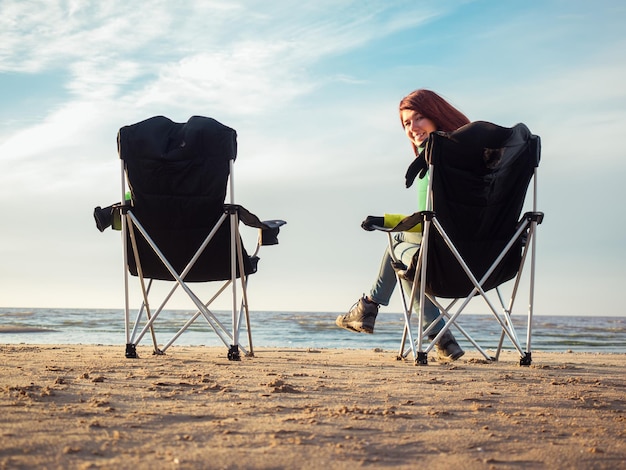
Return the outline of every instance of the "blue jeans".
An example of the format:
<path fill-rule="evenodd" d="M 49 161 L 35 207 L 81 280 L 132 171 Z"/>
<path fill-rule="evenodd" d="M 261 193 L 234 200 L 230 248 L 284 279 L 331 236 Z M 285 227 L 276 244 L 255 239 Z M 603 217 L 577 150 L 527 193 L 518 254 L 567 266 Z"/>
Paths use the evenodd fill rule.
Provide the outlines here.
<path fill-rule="evenodd" d="M 395 272 L 392 265 L 393 260 L 388 245 L 382 260 L 378 276 L 370 291 L 369 295 L 370 299 L 379 304 L 387 306 L 390 300 L 397 283 Z M 393 239 L 393 251 L 397 259 L 401 260 L 408 267 L 414 254 L 418 251 L 421 241 L 421 233 L 403 232 L 395 235 Z M 439 316 L 439 311 L 435 305 L 427 298 L 425 298 L 424 315 L 424 319 L 427 326 L 435 320 Z M 445 323 L 441 318 L 433 327 L 428 336 L 436 335 L 443 327 Z M 402 280 L 404 290 L 407 295 L 411 295 L 412 283 Z M 413 305 L 413 312 L 419 312 L 419 295 L 416 295 Z"/>

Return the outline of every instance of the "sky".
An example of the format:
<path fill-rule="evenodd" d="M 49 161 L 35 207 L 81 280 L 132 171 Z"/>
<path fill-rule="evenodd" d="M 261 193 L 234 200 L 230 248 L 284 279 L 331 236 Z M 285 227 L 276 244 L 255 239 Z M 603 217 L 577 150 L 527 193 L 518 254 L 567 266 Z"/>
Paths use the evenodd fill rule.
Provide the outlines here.
<path fill-rule="evenodd" d="M 120 200 L 120 163 L 115 142 L 119 128 L 159 114 L 181 123 L 194 115 L 210 116 L 237 130 L 239 151 L 234 174 L 235 200 L 263 219 L 285 219 L 278 246 L 261 247 L 259 271 L 250 278 L 249 304 L 252 310 L 343 312 L 371 288 L 386 244 L 385 235 L 363 231 L 359 225 L 365 216 L 415 211 L 416 193 L 404 187 L 404 173 L 413 156 L 398 119 L 399 99 L 417 88 L 434 89 L 473 120 L 487 120 L 507 127 L 523 121 L 543 141 L 538 180 L 538 208 L 546 214 L 537 236 L 535 315 L 625 315 L 621 294 L 626 286 L 626 224 L 624 214 L 626 163 L 622 141 L 626 127 L 626 7 L 624 1 L 538 0 L 422 0 L 416 1 L 318 0 L 314 2 L 243 0 L 142 1 L 108 1 L 0 0 L 0 307 L 123 308 L 123 269 L 120 232 L 96 230 L 92 209 Z M 243 231 L 247 249 L 253 251 L 257 233 Z M 400 312 L 398 293 L 384 311 Z M 186 299 L 175 299 L 174 307 L 189 308 Z"/>

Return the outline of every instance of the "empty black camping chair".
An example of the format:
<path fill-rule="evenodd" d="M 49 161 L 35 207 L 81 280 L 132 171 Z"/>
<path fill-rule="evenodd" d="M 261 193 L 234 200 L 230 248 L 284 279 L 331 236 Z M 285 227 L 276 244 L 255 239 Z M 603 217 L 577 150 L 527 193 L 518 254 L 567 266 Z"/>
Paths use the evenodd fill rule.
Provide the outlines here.
<path fill-rule="evenodd" d="M 243 207 L 234 203 L 233 165 L 237 155 L 237 132 L 212 118 L 193 116 L 185 123 L 176 123 L 163 116 L 156 116 L 141 122 L 120 128 L 118 135 L 118 149 L 122 167 L 122 203 L 106 210 L 96 208 L 96 220 L 101 231 L 111 222 L 115 225 L 118 216 L 123 239 L 125 295 L 126 357 L 137 357 L 136 347 L 145 335 L 150 331 L 155 353 L 162 354 L 201 315 L 228 349 L 228 359 L 240 360 L 240 349 L 247 355 L 253 355 L 247 294 L 247 277 L 257 270 L 258 252 L 261 245 L 277 244 L 279 228 L 286 222 L 280 220 L 262 221 Z M 197 310 L 163 346 L 156 339 L 156 328 L 165 306 L 177 289 L 182 289 Z M 211 310 L 211 304 L 225 291 L 232 294 L 232 311 L 229 329 Z M 249 255 L 243 245 L 239 230 L 240 222 L 260 230 L 255 253 Z M 129 273 L 139 279 L 141 304 L 134 319 L 130 315 Z M 197 285 L 218 280 L 216 293 L 207 301 L 200 300 Z M 171 281 L 157 302 L 150 296 L 154 281 Z M 243 320 L 248 334 L 248 349 L 239 341 Z"/>
<path fill-rule="evenodd" d="M 405 322 L 399 358 L 404 358 L 411 351 L 417 364 L 427 364 L 427 355 L 448 328 L 455 327 L 487 360 L 498 360 L 506 336 L 519 353 L 521 365 L 529 365 L 531 361 L 531 341 L 534 300 L 536 229 L 543 219 L 543 213 L 537 211 L 537 170 L 540 158 L 540 139 L 523 124 L 508 128 L 479 120 L 450 133 L 436 132 L 430 135 L 425 151 L 430 175 L 426 210 L 413 214 L 391 229 L 376 227 L 387 232 L 391 244 L 391 232 L 405 231 L 422 222 L 423 242 L 410 267 L 397 263 L 398 283 L 404 298 Z M 489 355 L 462 327 L 459 317 L 474 297 L 482 297 L 502 331 L 495 356 Z M 512 321 L 515 300 L 524 279 L 529 295 L 526 317 L 526 340 L 523 348 Z M 445 327 L 426 345 L 430 329 L 424 327 L 424 296 L 431 299 L 446 321 Z M 419 296 L 421 311 L 417 317 L 417 336 L 413 333 L 411 323 L 411 307 L 415 296 Z M 533 183 L 531 199 L 525 204 L 533 206 L 529 212 L 522 213 L 531 179 Z M 403 292 L 401 278 L 413 280 L 411 292 Z M 530 265 L 528 275 L 522 278 L 524 267 L 528 260 Z M 508 303 L 504 300 L 502 288 L 508 286 Z M 410 346 L 406 350 L 407 337 Z"/>

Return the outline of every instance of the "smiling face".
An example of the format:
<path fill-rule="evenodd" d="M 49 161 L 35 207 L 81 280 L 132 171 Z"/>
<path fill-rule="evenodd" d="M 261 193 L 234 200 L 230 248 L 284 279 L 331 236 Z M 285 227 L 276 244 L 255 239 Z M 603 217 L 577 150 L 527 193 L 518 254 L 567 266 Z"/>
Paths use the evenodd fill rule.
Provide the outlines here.
<path fill-rule="evenodd" d="M 436 126 L 430 119 L 426 118 L 416 111 L 408 109 L 403 109 L 400 114 L 404 129 L 407 136 L 416 147 L 420 147 L 428 139 L 429 134 L 437 130 Z"/>

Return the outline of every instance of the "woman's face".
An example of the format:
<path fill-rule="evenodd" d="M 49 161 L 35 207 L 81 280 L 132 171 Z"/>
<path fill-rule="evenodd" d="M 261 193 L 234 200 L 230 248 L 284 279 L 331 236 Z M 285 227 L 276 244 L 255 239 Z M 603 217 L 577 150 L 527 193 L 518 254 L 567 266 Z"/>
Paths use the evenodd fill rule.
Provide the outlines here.
<path fill-rule="evenodd" d="M 437 129 L 435 125 L 431 120 L 424 117 L 416 111 L 407 109 L 403 109 L 400 113 L 404 129 L 407 136 L 416 147 L 420 147 L 427 139 L 430 133 L 436 131 Z"/>

